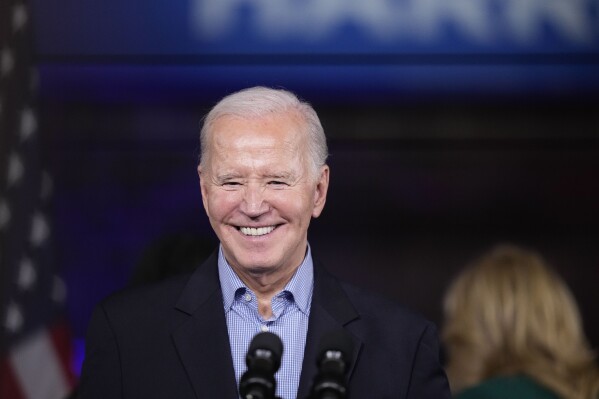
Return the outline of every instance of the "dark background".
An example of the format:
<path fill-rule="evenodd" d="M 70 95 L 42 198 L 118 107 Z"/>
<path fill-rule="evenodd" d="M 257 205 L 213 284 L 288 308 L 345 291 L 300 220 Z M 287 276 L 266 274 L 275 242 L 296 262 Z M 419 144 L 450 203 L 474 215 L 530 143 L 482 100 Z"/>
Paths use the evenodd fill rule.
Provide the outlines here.
<path fill-rule="evenodd" d="M 290 89 L 313 104 L 321 118 L 330 143 L 331 186 L 324 214 L 312 223 L 309 240 L 316 255 L 339 276 L 401 301 L 441 325 L 441 298 L 453 276 L 467 263 L 497 243 L 510 242 L 538 250 L 564 276 L 580 305 L 588 337 L 596 349 L 599 345 L 599 146 L 599 33 L 596 22 L 590 24 L 585 41 L 578 42 L 552 18 L 542 19 L 536 40 L 524 42 L 510 36 L 508 27 L 493 41 L 482 44 L 456 33 L 460 21 L 439 25 L 443 34 L 424 41 L 412 36 L 377 41 L 355 26 L 338 26 L 319 41 L 293 36 L 274 41 L 260 34 L 253 16 L 261 12 L 246 5 L 236 13 L 236 27 L 223 39 L 207 39 L 192 35 L 188 12 L 199 0 L 164 6 L 153 1 L 127 5 L 68 1 L 60 4 L 35 3 L 37 64 L 40 72 L 40 107 L 45 154 L 55 180 L 55 250 L 69 289 L 68 313 L 78 344 L 82 342 L 93 306 L 105 296 L 125 286 L 147 249 L 166 237 L 183 233 L 214 243 L 214 237 L 202 208 L 196 170 L 200 119 L 219 98 L 235 90 L 259 84 Z M 597 22 L 597 1 L 587 1 L 582 15 Z M 488 17 L 501 25 L 501 15 L 490 12 Z"/>

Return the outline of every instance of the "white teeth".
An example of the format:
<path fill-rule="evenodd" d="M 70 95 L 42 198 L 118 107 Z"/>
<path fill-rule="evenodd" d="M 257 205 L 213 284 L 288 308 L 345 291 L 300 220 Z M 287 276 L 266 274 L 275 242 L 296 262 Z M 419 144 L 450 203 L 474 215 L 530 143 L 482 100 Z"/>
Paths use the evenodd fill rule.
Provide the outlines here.
<path fill-rule="evenodd" d="M 249 227 L 240 227 L 240 231 L 245 235 L 252 236 L 261 236 L 269 233 L 271 232 L 276 228 L 273 226 L 269 226 L 267 227 L 261 227 L 257 228 Z"/>

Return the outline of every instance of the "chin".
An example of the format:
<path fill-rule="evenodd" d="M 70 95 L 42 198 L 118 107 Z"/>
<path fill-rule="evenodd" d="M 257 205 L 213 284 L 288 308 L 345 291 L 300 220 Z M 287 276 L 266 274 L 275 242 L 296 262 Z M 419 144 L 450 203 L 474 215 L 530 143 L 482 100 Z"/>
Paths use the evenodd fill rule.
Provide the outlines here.
<path fill-rule="evenodd" d="M 274 266 L 249 266 L 244 268 L 248 274 L 255 275 L 255 276 L 268 274 L 270 272 L 274 269 Z"/>
<path fill-rule="evenodd" d="M 262 253 L 256 253 L 252 251 L 241 251 L 237 252 L 233 252 L 231 261 L 235 262 L 241 269 L 253 272 L 254 271 L 258 272 L 268 270 L 275 268 L 276 263 Z"/>
<path fill-rule="evenodd" d="M 258 260 L 252 261 L 249 257 L 250 262 L 245 262 L 242 264 L 240 264 L 242 268 L 250 272 L 255 273 L 261 273 L 272 270 L 277 268 L 275 262 L 270 262 L 263 260 Z"/>

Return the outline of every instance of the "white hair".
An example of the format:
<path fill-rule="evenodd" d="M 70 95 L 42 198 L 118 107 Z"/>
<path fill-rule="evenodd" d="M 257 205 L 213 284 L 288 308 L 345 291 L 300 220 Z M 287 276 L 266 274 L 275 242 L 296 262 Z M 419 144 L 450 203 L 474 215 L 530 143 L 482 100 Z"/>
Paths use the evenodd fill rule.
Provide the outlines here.
<path fill-rule="evenodd" d="M 271 114 L 277 114 L 291 111 L 295 111 L 303 120 L 308 141 L 308 156 L 311 161 L 314 174 L 317 175 L 319 170 L 326 162 L 328 151 L 325 134 L 317 114 L 310 104 L 301 100 L 294 94 L 285 90 L 257 86 L 236 92 L 225 97 L 216 104 L 205 117 L 200 133 L 200 144 L 201 148 L 200 159 L 200 165 L 204 168 L 209 148 L 209 138 L 212 126 L 216 120 L 224 116 L 233 116 L 246 119 L 259 118 Z"/>

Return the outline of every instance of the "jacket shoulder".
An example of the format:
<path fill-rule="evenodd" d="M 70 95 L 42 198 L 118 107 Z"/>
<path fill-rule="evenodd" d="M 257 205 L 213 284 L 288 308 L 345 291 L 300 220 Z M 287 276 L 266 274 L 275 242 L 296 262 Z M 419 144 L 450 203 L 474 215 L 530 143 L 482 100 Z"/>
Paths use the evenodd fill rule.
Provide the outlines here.
<path fill-rule="evenodd" d="M 430 327 L 434 327 L 433 323 L 428 320 L 420 313 L 404 305 L 399 302 L 361 288 L 346 282 L 340 282 L 341 286 L 361 318 L 365 318 L 371 320 L 380 320 L 391 325 L 402 325 L 404 330 L 407 326 L 421 330 Z"/>

